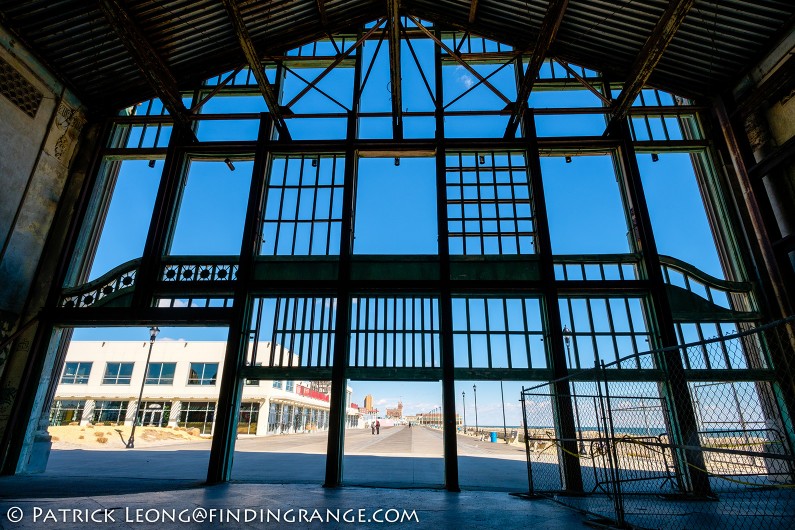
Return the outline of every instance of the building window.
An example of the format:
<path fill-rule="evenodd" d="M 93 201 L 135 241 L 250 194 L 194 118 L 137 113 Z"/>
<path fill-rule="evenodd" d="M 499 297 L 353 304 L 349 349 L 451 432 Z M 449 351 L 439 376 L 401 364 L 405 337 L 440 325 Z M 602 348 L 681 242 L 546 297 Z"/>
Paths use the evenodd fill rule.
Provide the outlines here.
<path fill-rule="evenodd" d="M 306 419 L 306 409 L 302 407 L 295 407 L 293 419 L 293 428 L 294 432 L 301 432 L 304 430 Z"/>
<path fill-rule="evenodd" d="M 85 407 L 85 401 L 60 401 L 54 403 L 51 409 L 49 421 L 50 425 L 68 425 L 71 423 L 78 423 L 81 421 L 83 412 Z"/>
<path fill-rule="evenodd" d="M 66 362 L 61 380 L 61 384 L 88 384 L 89 377 L 92 365 L 92 362 Z"/>
<path fill-rule="evenodd" d="M 290 392 L 294 392 L 294 381 L 286 381 L 286 391 Z"/>
<path fill-rule="evenodd" d="M 218 363 L 191 363 L 191 367 L 188 381 L 188 385 L 215 385 L 218 371 Z"/>
<path fill-rule="evenodd" d="M 124 423 L 128 406 L 128 401 L 96 401 L 93 418 L 93 423 L 98 424 L 102 423 L 112 425 L 118 425 Z"/>
<path fill-rule="evenodd" d="M 179 417 L 178 426 L 190 429 L 195 428 L 199 429 L 201 434 L 211 434 L 214 420 L 215 406 L 215 402 L 183 402 Z"/>
<path fill-rule="evenodd" d="M 275 403 L 271 402 L 270 405 L 268 419 L 268 434 L 275 434 L 279 432 L 279 428 L 281 424 L 282 406 L 283 405 Z"/>
<path fill-rule="evenodd" d="M 149 366 L 146 378 L 145 384 L 150 385 L 173 385 L 176 363 L 151 363 Z"/>
<path fill-rule="evenodd" d="M 251 402 L 247 403 L 241 403 L 239 415 L 238 427 L 237 430 L 238 434 L 256 434 L 258 421 L 259 409 L 259 403 Z"/>
<path fill-rule="evenodd" d="M 171 406 L 171 402 L 149 402 L 143 401 L 139 410 L 136 421 L 137 425 L 160 427 L 167 426 L 170 416 Z"/>
<path fill-rule="evenodd" d="M 282 387 L 282 381 L 280 380 L 274 380 L 273 383 L 273 388 L 281 389 Z"/>
<path fill-rule="evenodd" d="M 294 417 L 295 409 L 294 405 L 287 405 L 282 405 L 281 426 L 281 433 L 290 433 Z"/>
<path fill-rule="evenodd" d="M 103 379 L 102 384 L 129 385 L 131 381 L 134 363 L 112 363 L 108 362 L 106 366 L 106 370 Z"/>

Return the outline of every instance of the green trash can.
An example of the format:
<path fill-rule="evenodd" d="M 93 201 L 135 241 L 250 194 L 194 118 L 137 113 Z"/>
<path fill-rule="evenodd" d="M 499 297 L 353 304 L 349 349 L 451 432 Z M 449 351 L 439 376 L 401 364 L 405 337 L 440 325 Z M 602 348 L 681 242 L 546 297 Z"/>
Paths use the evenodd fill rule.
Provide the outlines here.
<path fill-rule="evenodd" d="M 491 431 L 490 434 L 490 439 L 491 443 L 496 443 L 497 441 L 497 432 L 495 431 Z"/>

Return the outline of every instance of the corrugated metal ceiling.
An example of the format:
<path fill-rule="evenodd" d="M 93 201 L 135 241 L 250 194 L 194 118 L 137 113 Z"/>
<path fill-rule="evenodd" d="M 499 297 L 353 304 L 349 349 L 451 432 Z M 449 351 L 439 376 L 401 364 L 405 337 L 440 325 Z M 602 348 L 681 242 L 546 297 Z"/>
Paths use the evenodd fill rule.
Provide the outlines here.
<path fill-rule="evenodd" d="M 98 109 L 114 109 L 154 94 L 104 17 L 95 0 L 0 0 L 0 21 L 73 87 L 83 100 Z M 795 3 L 791 0 L 697 0 L 650 79 L 652 84 L 688 95 L 711 95 L 723 89 L 751 66 L 795 21 Z M 243 63 L 243 58 L 220 0 L 127 0 L 122 2 L 183 87 Z M 667 5 L 666 0 L 571 0 L 551 52 L 581 65 L 608 72 L 617 79 L 629 70 L 641 47 Z M 253 41 L 261 53 L 277 53 L 322 36 L 325 31 L 344 31 L 386 14 L 385 0 L 325 0 L 328 28 L 321 24 L 317 0 L 238 0 Z M 480 0 L 472 29 L 517 47 L 532 46 L 548 4 L 548 0 Z M 400 6 L 407 12 L 428 20 L 457 27 L 467 27 L 471 0 L 404 0 Z"/>

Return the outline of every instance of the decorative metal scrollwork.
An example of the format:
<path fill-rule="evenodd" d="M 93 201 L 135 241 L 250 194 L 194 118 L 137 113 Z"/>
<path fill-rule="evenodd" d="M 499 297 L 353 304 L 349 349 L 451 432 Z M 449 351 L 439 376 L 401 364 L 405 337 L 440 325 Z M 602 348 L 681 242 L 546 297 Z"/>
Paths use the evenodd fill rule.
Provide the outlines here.
<path fill-rule="evenodd" d="M 137 273 L 138 260 L 124 265 L 93 281 L 73 289 L 65 290 L 60 303 L 60 307 L 71 308 L 83 308 L 98 305 L 107 298 L 123 291 L 130 290 L 134 287 Z M 134 267 L 128 269 L 128 265 Z"/>
<path fill-rule="evenodd" d="M 172 263 L 164 265 L 161 278 L 164 282 L 204 281 L 232 281 L 237 279 L 238 264 L 229 263 L 207 264 Z"/>

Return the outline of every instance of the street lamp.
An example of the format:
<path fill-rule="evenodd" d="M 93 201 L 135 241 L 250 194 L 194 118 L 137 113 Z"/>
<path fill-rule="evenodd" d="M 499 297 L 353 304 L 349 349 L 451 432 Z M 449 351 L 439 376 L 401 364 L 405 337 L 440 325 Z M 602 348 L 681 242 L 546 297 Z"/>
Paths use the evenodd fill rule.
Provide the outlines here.
<path fill-rule="evenodd" d="M 463 413 L 463 431 L 465 435 L 467 431 L 466 424 L 466 420 L 465 399 L 465 391 L 462 391 L 462 395 Z"/>
<path fill-rule="evenodd" d="M 476 436 L 479 431 L 478 421 L 477 406 L 477 401 L 476 386 L 477 385 L 473 384 L 473 389 L 475 405 L 476 425 Z"/>
<path fill-rule="evenodd" d="M 150 343 L 145 365 L 141 386 L 135 412 L 131 433 L 126 445 L 128 449 L 134 448 L 134 438 L 138 417 L 141 407 L 142 396 L 147 375 L 153 346 L 160 329 L 156 326 L 150 327 Z"/>
<path fill-rule="evenodd" d="M 504 395 L 503 382 L 504 381 L 500 380 L 501 395 L 502 405 L 503 423 L 504 431 L 504 439 L 506 443 L 508 443 L 507 430 L 506 420 Z"/>

